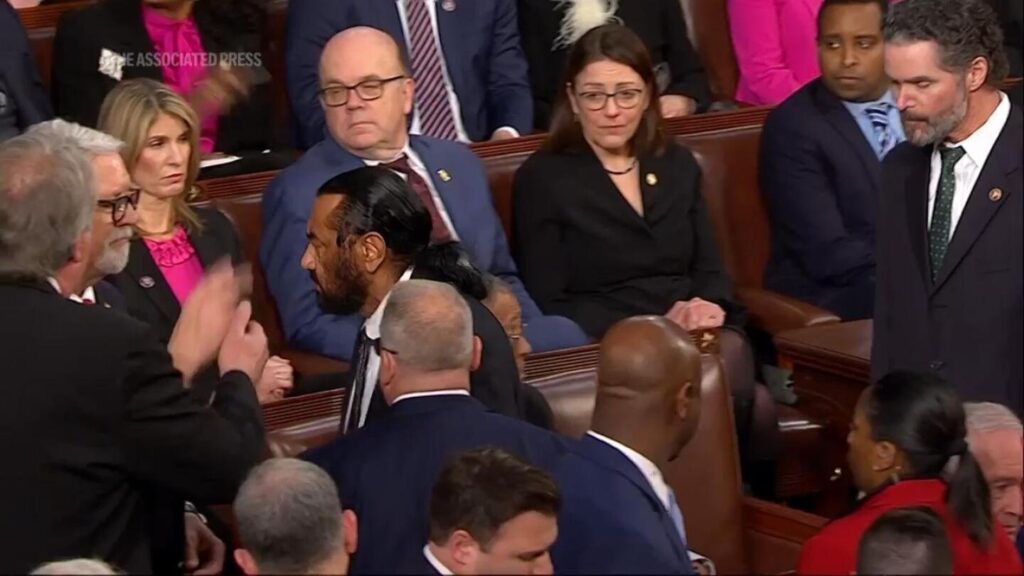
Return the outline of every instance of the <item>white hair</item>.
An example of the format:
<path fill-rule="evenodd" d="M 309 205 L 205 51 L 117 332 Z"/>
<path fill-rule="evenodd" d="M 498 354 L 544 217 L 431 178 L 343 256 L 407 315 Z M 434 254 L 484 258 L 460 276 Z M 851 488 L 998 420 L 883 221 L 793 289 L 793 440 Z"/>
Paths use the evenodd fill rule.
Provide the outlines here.
<path fill-rule="evenodd" d="M 120 573 L 107 563 L 98 560 L 81 558 L 68 560 L 51 562 L 41 565 L 30 573 L 34 576 L 55 576 L 72 575 L 95 576 L 110 576 L 119 574 Z"/>
<path fill-rule="evenodd" d="M 59 119 L 49 121 L 37 124 L 29 128 L 26 134 L 34 134 L 47 139 L 68 139 L 75 145 L 91 156 L 96 156 L 110 154 L 119 154 L 124 145 L 122 141 L 106 133 L 74 123 Z"/>
<path fill-rule="evenodd" d="M 1015 431 L 1020 435 L 1024 435 L 1024 426 L 1019 418 L 1008 408 L 1000 404 L 989 402 L 969 402 L 964 404 L 967 430 L 968 434 L 980 432 L 988 432 L 1000 430 L 1008 430 Z"/>

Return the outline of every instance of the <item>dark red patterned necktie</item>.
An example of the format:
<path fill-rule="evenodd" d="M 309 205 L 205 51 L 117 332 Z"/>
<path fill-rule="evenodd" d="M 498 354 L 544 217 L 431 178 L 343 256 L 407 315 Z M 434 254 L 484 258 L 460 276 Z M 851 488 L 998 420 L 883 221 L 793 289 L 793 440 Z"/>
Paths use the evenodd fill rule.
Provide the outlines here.
<path fill-rule="evenodd" d="M 434 201 L 428 185 L 418 173 L 411 168 L 407 157 L 404 155 L 394 161 L 383 165 L 406 176 L 408 183 L 412 189 L 420 198 L 430 215 L 432 223 L 431 243 L 438 244 L 451 241 L 453 236 L 442 218 L 439 210 Z"/>

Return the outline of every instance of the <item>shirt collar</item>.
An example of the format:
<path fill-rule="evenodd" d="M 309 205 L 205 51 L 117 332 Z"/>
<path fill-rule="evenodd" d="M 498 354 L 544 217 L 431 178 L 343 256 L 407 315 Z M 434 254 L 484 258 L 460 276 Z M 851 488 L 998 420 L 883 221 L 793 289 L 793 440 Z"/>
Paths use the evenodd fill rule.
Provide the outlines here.
<path fill-rule="evenodd" d="M 393 405 L 404 400 L 418 398 L 448 396 L 464 396 L 469 397 L 470 395 L 469 391 L 464 389 L 449 389 L 447 390 L 442 390 L 419 392 L 403 394 L 396 398 L 392 404 Z"/>
<path fill-rule="evenodd" d="M 88 301 L 94 304 L 97 303 L 94 287 L 90 286 L 83 291 L 81 295 L 72 294 L 69 298 L 71 300 L 79 303 L 83 303 L 84 301 Z"/>
<path fill-rule="evenodd" d="M 407 138 L 406 144 L 398 154 L 392 158 L 384 161 L 371 159 L 362 159 L 365 165 L 370 166 L 376 166 L 382 164 L 387 164 L 395 161 L 404 156 L 409 159 L 410 163 L 417 162 L 418 164 L 418 157 L 412 149 L 411 146 L 411 138 Z"/>
<path fill-rule="evenodd" d="M 862 113 L 867 109 L 878 104 L 883 103 L 888 104 L 891 108 L 895 108 L 896 106 L 895 98 L 890 90 L 886 90 L 882 97 L 876 100 L 864 102 L 857 102 L 842 100 L 843 104 L 853 113 Z"/>
<path fill-rule="evenodd" d="M 59 283 L 56 278 L 51 276 L 47 277 L 47 281 L 51 287 L 53 287 L 55 291 L 59 294 L 63 295 L 62 289 Z"/>
<path fill-rule="evenodd" d="M 444 576 L 452 576 L 453 572 L 440 562 L 432 552 L 428 543 L 423 549 L 423 554 L 430 565 L 440 574 Z"/>
<path fill-rule="evenodd" d="M 965 139 L 957 143 L 944 143 L 943 145 L 949 147 L 960 146 L 975 165 L 981 167 L 987 159 L 1000 135 L 1005 124 L 1009 117 L 1011 106 L 1005 93 L 1000 92 L 1000 103 L 984 124 Z"/>
<path fill-rule="evenodd" d="M 619 451 L 631 461 L 641 472 L 648 481 L 655 493 L 667 510 L 669 507 L 669 489 L 658 467 L 651 461 L 643 455 L 627 446 L 616 441 L 608 437 L 595 432 L 591 430 L 587 434 L 609 445 Z"/>
<path fill-rule="evenodd" d="M 364 324 L 364 330 L 368 338 L 375 339 L 380 338 L 380 326 L 384 310 L 390 294 L 390 290 L 387 295 L 382 300 L 372 315 L 368 317 Z M 413 268 L 411 265 L 402 275 L 397 282 L 406 281 L 410 279 L 413 272 Z"/>

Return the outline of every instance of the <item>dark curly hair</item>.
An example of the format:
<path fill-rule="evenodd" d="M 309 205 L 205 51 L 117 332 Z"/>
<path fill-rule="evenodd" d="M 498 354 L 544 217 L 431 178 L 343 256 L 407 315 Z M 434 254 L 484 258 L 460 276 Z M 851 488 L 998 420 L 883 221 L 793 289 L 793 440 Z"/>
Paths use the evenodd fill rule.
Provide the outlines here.
<path fill-rule="evenodd" d="M 887 42 L 934 41 L 939 46 L 942 66 L 953 71 L 965 71 L 976 57 L 983 57 L 988 61 L 989 69 L 986 84 L 998 88 L 1009 73 L 1009 66 L 1004 47 L 1004 32 L 993 9 L 982 0 L 904 0 L 891 7 L 885 26 L 885 38 Z"/>

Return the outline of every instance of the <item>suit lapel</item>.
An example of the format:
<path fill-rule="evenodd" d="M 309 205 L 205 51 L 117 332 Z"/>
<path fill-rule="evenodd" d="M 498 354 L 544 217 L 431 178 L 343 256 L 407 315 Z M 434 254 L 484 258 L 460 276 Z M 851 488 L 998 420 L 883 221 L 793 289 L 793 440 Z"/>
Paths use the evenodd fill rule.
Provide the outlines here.
<path fill-rule="evenodd" d="M 459 193 L 464 175 L 457 170 L 450 164 L 445 162 L 442 157 L 434 152 L 427 139 L 413 134 L 410 138 L 410 146 L 419 157 L 429 175 L 431 183 L 441 199 L 445 210 L 462 244 L 467 247 L 477 245 L 473 236 L 479 229 L 462 210 Z"/>
<path fill-rule="evenodd" d="M 1021 127 L 1021 114 L 1018 108 L 1013 108 L 1009 117 L 980 173 L 951 239 L 948 250 L 936 281 L 932 287 L 933 293 L 939 289 L 949 277 L 984 230 L 990 220 L 1006 202 L 1013 190 L 1008 185 L 1010 175 L 1021 169 L 1022 158 Z M 998 197 L 992 193 L 997 189 L 1001 192 Z"/>
<path fill-rule="evenodd" d="M 141 288 L 143 292 L 166 317 L 173 325 L 180 314 L 180 305 L 166 281 L 162 272 L 156 264 L 143 240 L 139 238 L 134 238 L 131 245 L 131 254 L 125 271 Z"/>
<path fill-rule="evenodd" d="M 842 138 L 848 142 L 864 166 L 867 173 L 874 182 L 880 181 L 881 171 L 881 163 L 852 115 L 839 99 L 827 90 L 821 80 L 816 81 L 815 98 L 828 123 Z"/>
<path fill-rule="evenodd" d="M 612 471 L 626 478 L 642 492 L 657 515 L 679 562 L 689 563 L 680 535 L 664 505 L 653 490 L 649 481 L 631 460 L 612 446 L 587 434 L 580 443 L 580 451 L 583 456 L 599 465 Z"/>
<path fill-rule="evenodd" d="M 912 252 L 918 265 L 920 274 L 925 286 L 931 286 L 930 262 L 928 249 L 929 245 L 927 234 L 928 187 L 930 171 L 930 148 L 919 148 L 915 150 L 918 154 L 913 163 L 904 183 L 904 190 L 893 192 L 906 194 L 906 203 L 907 229 Z"/>
<path fill-rule="evenodd" d="M 474 29 L 471 20 L 468 24 L 462 21 L 466 19 L 473 20 L 470 12 L 476 9 L 475 2 L 468 0 L 457 0 L 453 3 L 454 7 L 451 11 L 442 7 L 447 3 L 441 0 L 437 0 L 434 4 L 436 15 L 439 42 L 452 86 L 456 94 L 462 94 L 462 62 L 469 59 L 470 53 L 465 43 L 466 31 Z"/>
<path fill-rule="evenodd" d="M 204 233 L 200 234 L 189 233 L 189 239 L 196 251 L 204 270 L 216 263 L 218 259 L 226 255 L 221 247 L 217 243 L 217 238 L 210 229 L 210 223 L 204 219 Z"/>

